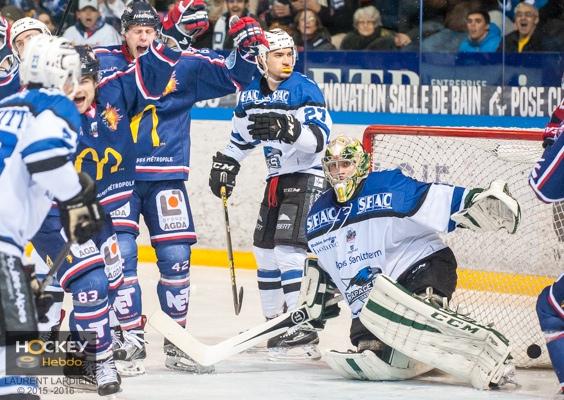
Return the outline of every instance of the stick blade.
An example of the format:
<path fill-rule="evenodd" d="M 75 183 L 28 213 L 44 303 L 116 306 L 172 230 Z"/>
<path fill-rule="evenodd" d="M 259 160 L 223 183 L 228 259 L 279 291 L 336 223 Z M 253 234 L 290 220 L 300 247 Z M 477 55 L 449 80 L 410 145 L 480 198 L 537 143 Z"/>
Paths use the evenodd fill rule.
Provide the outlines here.
<path fill-rule="evenodd" d="M 235 308 L 235 314 L 238 316 L 241 310 L 242 306 L 244 291 L 243 292 L 243 287 L 240 287 L 238 295 L 238 299 L 236 303 L 234 304 Z"/>
<path fill-rule="evenodd" d="M 209 354 L 210 350 L 208 346 L 200 342 L 191 335 L 186 329 L 179 325 L 169 316 L 160 309 L 156 309 L 148 318 L 148 323 L 158 332 L 201 365 L 208 366 L 215 364 L 214 360 L 210 360 Z"/>

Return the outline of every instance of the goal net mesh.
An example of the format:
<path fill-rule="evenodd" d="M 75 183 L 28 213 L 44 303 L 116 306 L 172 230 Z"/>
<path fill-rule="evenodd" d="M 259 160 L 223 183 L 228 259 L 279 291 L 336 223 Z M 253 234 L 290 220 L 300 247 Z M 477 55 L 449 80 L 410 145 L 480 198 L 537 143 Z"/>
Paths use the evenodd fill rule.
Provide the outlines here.
<path fill-rule="evenodd" d="M 451 305 L 483 323 L 491 323 L 510 340 L 516 365 L 522 367 L 534 367 L 551 365 L 535 311 L 536 298 L 543 288 L 553 282 L 562 270 L 564 263 L 564 203 L 546 204 L 538 200 L 528 184 L 528 174 L 543 151 L 540 132 L 454 128 L 434 128 L 371 126 L 364 132 L 364 146 L 372 154 L 372 170 L 380 170 L 400 167 L 405 174 L 422 181 L 446 183 L 467 187 L 486 187 L 495 179 L 506 180 L 512 194 L 520 203 L 522 215 L 517 234 L 510 235 L 505 232 L 475 232 L 460 228 L 442 237 L 452 249 L 458 261 L 458 285 Z"/>

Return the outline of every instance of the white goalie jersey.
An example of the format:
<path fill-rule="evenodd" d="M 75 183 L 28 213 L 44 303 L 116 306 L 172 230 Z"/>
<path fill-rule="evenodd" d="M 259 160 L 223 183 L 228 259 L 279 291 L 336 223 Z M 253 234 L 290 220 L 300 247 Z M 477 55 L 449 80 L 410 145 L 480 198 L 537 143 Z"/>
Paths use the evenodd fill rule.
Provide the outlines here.
<path fill-rule="evenodd" d="M 239 101 L 233 116 L 233 128 L 229 145 L 222 153 L 240 162 L 258 145 L 262 144 L 268 171 L 268 177 L 276 176 L 300 172 L 323 176 L 321 165 L 324 147 L 328 140 L 332 124 L 331 118 L 325 106 L 323 96 L 316 84 L 304 75 L 294 72 L 290 77 L 281 83 L 277 90 L 272 92 L 263 84 L 261 79 L 255 79 L 240 95 Z M 291 114 L 300 122 L 302 131 L 296 142 L 290 144 L 278 141 L 255 141 L 249 133 L 249 115 L 258 114 L 266 112 L 274 112 L 282 114 Z"/>
<path fill-rule="evenodd" d="M 67 200 L 76 195 L 81 189 L 77 174 L 69 158 L 76 149 L 77 133 L 80 126 L 80 117 L 75 105 L 59 91 L 41 90 L 26 91 L 6 98 L 0 104 L 0 186 L 2 193 L 0 197 L 0 251 L 15 256 L 21 256 L 23 247 L 39 229 L 52 204 L 52 199 Z"/>
<path fill-rule="evenodd" d="M 322 267 L 331 277 L 348 302 L 354 317 L 358 315 L 372 288 L 374 277 L 380 273 L 396 279 L 416 262 L 446 247 L 438 233 L 453 231 L 457 224 L 451 219 L 451 215 L 461 210 L 468 189 L 449 185 L 422 183 L 404 175 L 398 170 L 372 172 L 363 182 L 363 186 L 359 193 L 344 205 L 336 202 L 333 190 L 325 191 L 312 207 L 308 215 L 306 230 L 309 248 L 316 254 Z"/>

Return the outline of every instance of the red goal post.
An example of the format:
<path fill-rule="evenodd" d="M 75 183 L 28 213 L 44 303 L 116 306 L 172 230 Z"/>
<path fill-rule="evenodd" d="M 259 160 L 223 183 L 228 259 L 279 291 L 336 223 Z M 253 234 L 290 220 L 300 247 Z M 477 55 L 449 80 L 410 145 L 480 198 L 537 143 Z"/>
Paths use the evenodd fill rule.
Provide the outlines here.
<path fill-rule="evenodd" d="M 471 316 L 484 323 L 491 323 L 510 339 L 517 366 L 547 366 L 550 362 L 535 313 L 536 296 L 559 275 L 564 264 L 564 203 L 548 205 L 538 200 L 528 185 L 529 172 L 542 153 L 542 130 L 458 127 L 438 127 L 371 125 L 365 129 L 363 140 L 364 149 L 371 154 L 372 170 L 401 168 L 404 173 L 422 181 L 446 183 L 467 187 L 485 187 L 496 178 L 507 181 L 511 192 L 518 200 L 522 209 L 522 218 L 517 234 L 511 235 L 504 232 L 482 233 L 460 229 L 442 237 L 454 252 L 459 264 L 457 289 L 452 303 L 465 308 Z M 541 356 L 536 357 L 538 348 Z"/>

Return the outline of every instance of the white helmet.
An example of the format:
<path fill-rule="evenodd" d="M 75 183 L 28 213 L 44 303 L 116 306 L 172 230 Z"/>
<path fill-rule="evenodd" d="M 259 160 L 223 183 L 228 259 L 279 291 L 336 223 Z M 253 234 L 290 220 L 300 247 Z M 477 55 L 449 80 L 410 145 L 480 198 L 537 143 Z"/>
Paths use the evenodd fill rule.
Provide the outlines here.
<path fill-rule="evenodd" d="M 35 84 L 45 88 L 55 88 L 63 91 L 64 85 L 68 82 L 73 84 L 72 92 L 67 96 L 72 98 L 78 86 L 81 75 L 81 66 L 80 57 L 70 41 L 64 38 L 41 34 L 31 38 L 27 44 L 24 53 L 24 58 L 20 66 L 20 79 L 22 85 L 27 86 L 31 84 Z"/>
<path fill-rule="evenodd" d="M 267 73 L 266 68 L 266 57 L 269 52 L 281 49 L 290 48 L 292 49 L 293 56 L 293 60 L 292 67 L 294 67 L 297 59 L 297 53 L 294 41 L 292 37 L 285 31 L 279 28 L 276 28 L 269 31 L 265 31 L 265 36 L 269 44 L 269 48 L 262 46 L 259 47 L 259 58 L 262 62 L 257 63 L 258 68 L 260 72 L 264 75 Z"/>
<path fill-rule="evenodd" d="M 10 29 L 10 43 L 14 56 L 20 61 L 22 61 L 15 46 L 15 42 L 17 37 L 22 33 L 31 30 L 37 30 L 44 34 L 51 35 L 51 33 L 46 25 L 40 21 L 36 19 L 28 17 L 25 17 L 14 22 Z"/>

